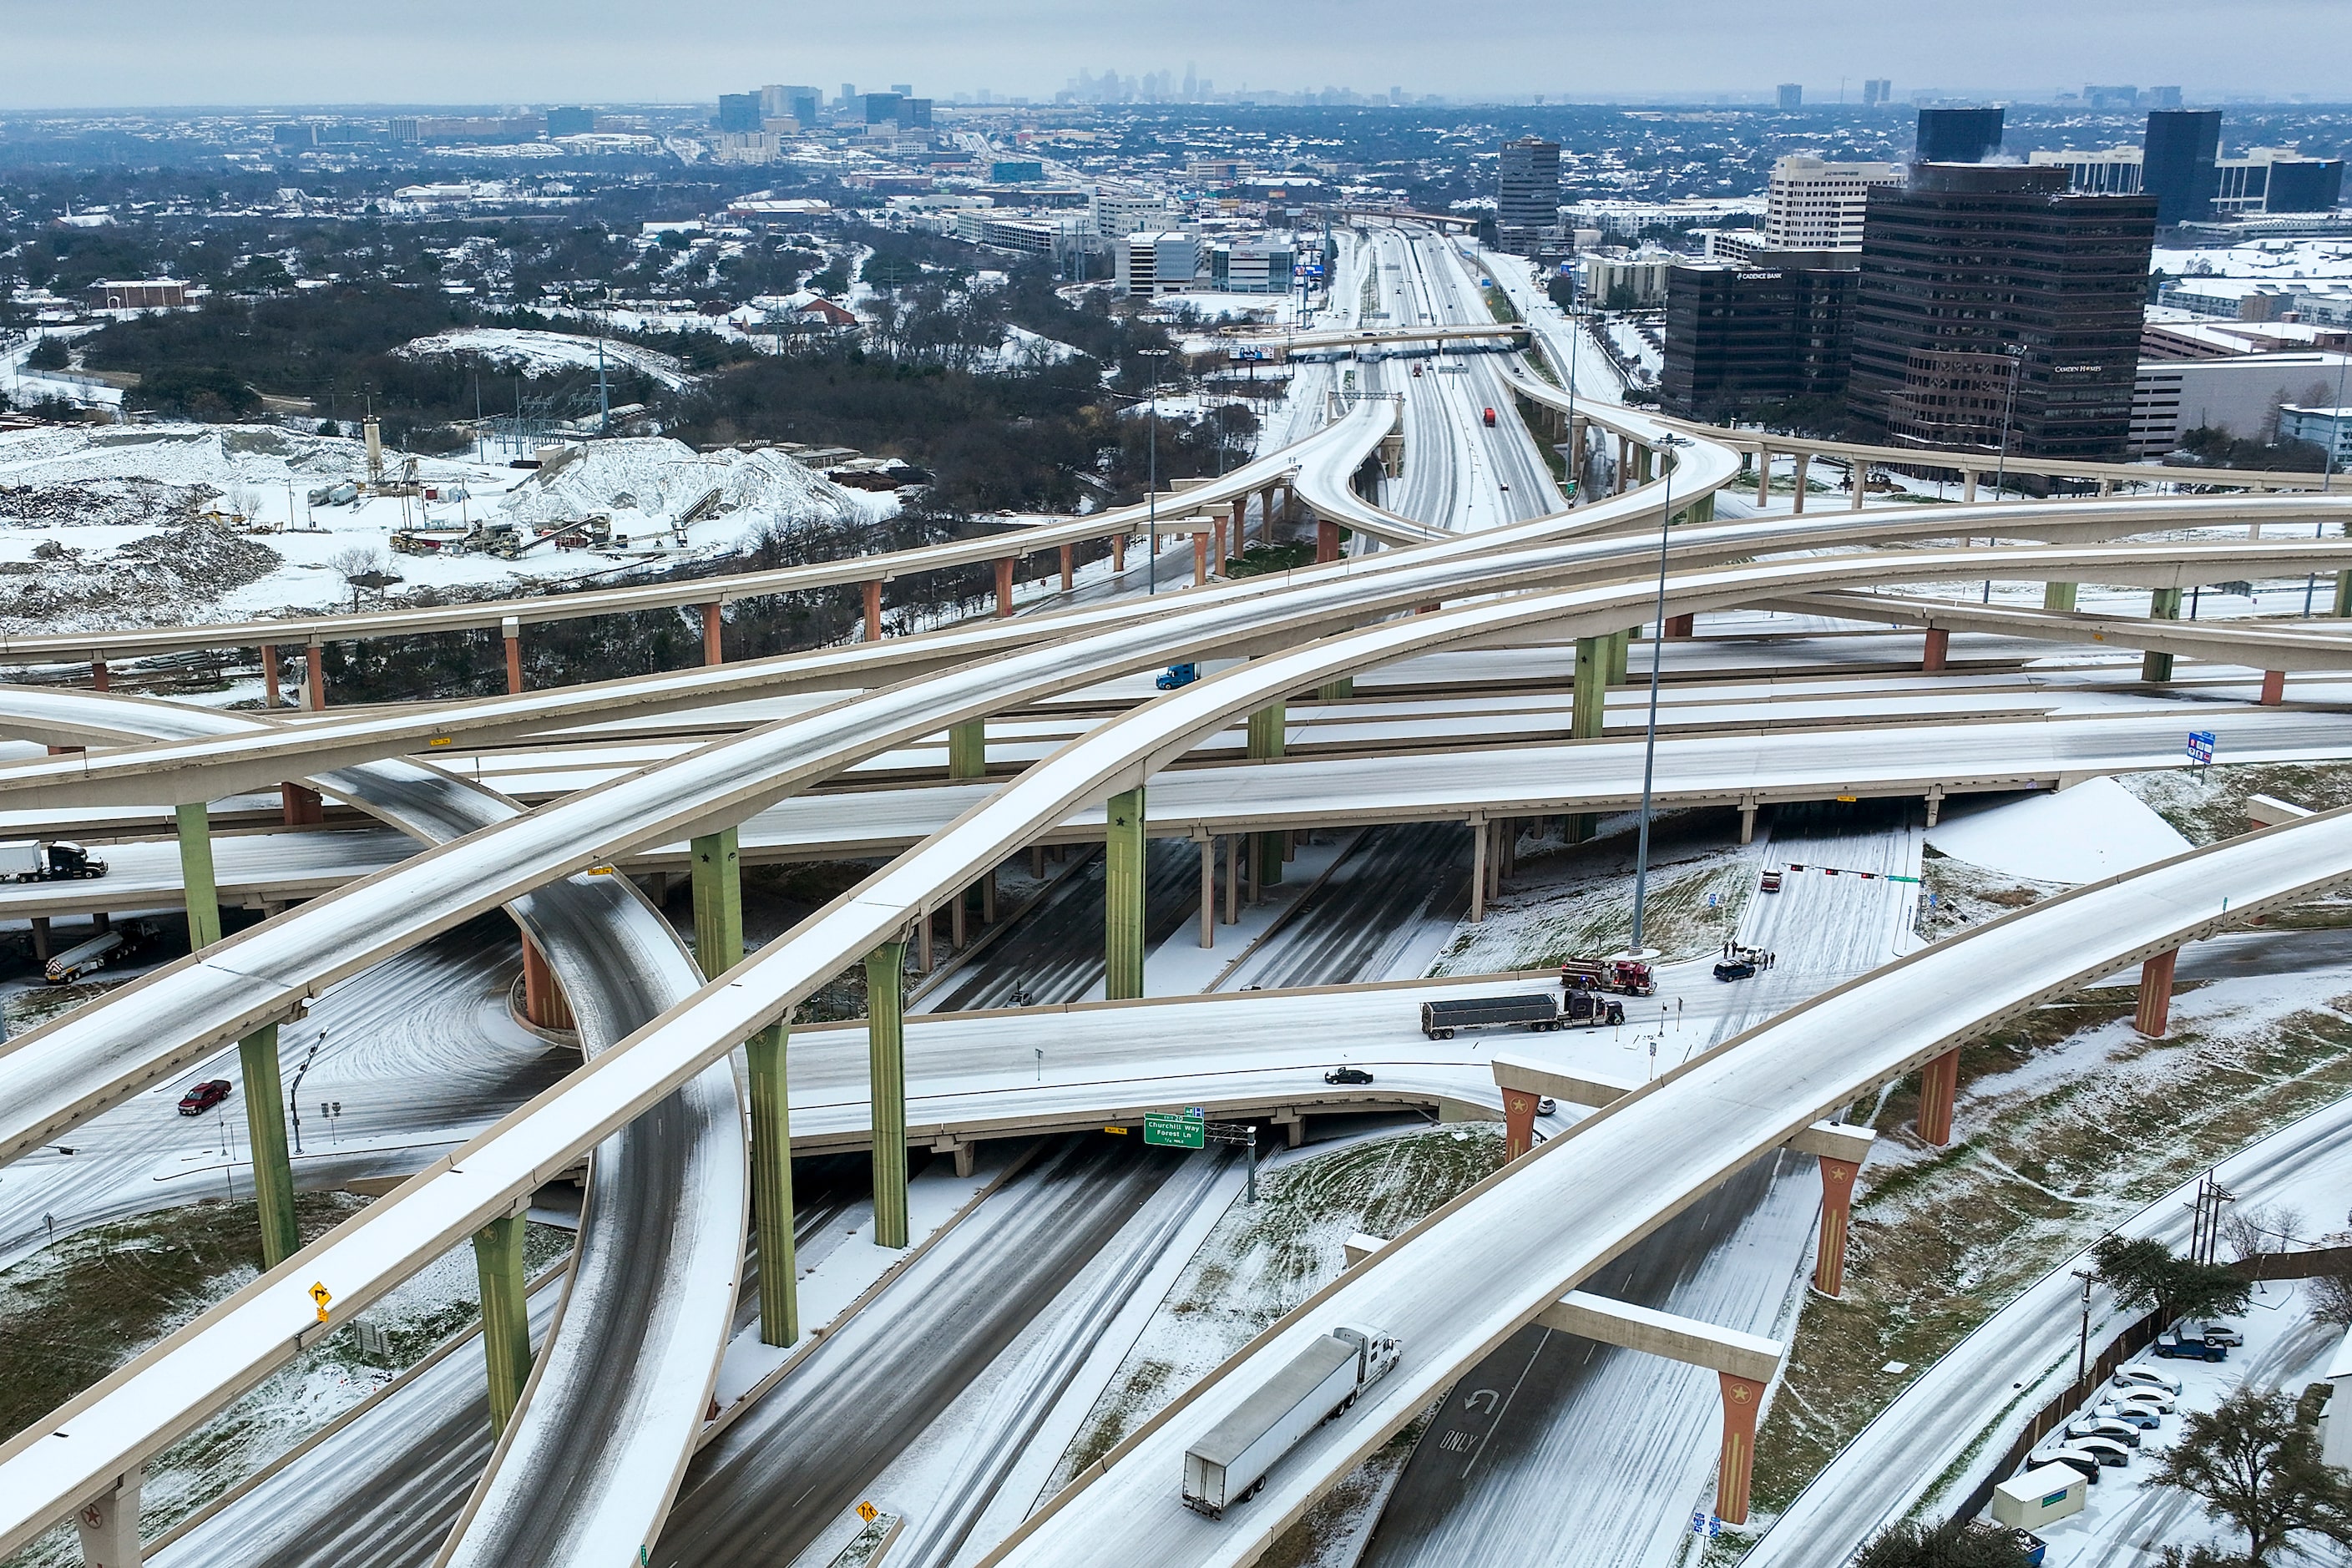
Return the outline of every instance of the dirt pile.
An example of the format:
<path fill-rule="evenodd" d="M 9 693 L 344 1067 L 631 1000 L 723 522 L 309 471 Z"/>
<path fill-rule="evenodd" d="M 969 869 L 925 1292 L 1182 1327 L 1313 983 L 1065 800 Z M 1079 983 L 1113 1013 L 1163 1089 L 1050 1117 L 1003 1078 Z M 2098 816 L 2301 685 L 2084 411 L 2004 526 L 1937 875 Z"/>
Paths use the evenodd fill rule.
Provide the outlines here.
<path fill-rule="evenodd" d="M 280 555 L 268 546 L 204 520 L 132 540 L 111 551 L 86 551 L 47 541 L 28 562 L 0 563 L 0 626 L 11 632 L 51 632 L 83 624 L 172 625 L 203 617 L 223 595 L 266 577 L 281 565 Z"/>

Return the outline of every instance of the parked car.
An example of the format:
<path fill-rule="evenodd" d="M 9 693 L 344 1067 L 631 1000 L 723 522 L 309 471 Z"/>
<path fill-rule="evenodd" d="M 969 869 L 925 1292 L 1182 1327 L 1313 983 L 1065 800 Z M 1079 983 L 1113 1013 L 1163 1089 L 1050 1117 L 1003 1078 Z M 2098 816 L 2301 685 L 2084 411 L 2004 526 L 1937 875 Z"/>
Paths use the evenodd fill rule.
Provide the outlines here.
<path fill-rule="evenodd" d="M 2067 1425 L 2065 1431 L 2068 1438 L 2105 1437 L 2135 1449 L 2141 1445 L 2141 1427 L 2118 1417 L 2094 1415 L 2080 1417 Z"/>
<path fill-rule="evenodd" d="M 2179 1397 L 2183 1386 L 2179 1379 L 2141 1363 L 2126 1363 L 2110 1377 L 2110 1386 L 2116 1389 L 2158 1390 L 2166 1400 L 2164 1409 L 2171 1409 L 2170 1401 Z"/>
<path fill-rule="evenodd" d="M 2243 1345 L 2242 1335 L 2236 1330 L 2219 1321 L 2203 1321 L 2184 1319 L 2172 1325 L 2172 1331 L 2184 1339 L 2200 1339 L 2208 1343 L 2237 1348 Z"/>
<path fill-rule="evenodd" d="M 232 1084 L 226 1079 L 215 1079 L 197 1084 L 189 1089 L 178 1103 L 179 1113 L 184 1116 L 199 1115 L 227 1100 L 232 1092 Z"/>
<path fill-rule="evenodd" d="M 1374 1076 L 1364 1069 L 1349 1067 L 1342 1067 L 1326 1073 L 1324 1079 L 1328 1084 L 1339 1085 L 1368 1085 L 1374 1081 Z"/>
<path fill-rule="evenodd" d="M 1758 973 L 1757 965 L 1751 961 L 1741 958 L 1727 961 L 1718 961 L 1713 967 L 1713 975 L 1717 981 L 1727 982 L 1752 977 Z"/>
<path fill-rule="evenodd" d="M 2120 1421 L 2144 1430 L 2152 1430 L 2161 1426 L 2162 1415 L 2150 1405 L 2136 1402 L 2105 1401 L 2095 1407 L 2093 1414 L 2095 1418 Z"/>
<path fill-rule="evenodd" d="M 2131 1447 L 2113 1438 L 2096 1436 L 2075 1438 L 2070 1436 L 2069 1446 L 2090 1454 L 2104 1465 L 2113 1468 L 2128 1465 Z"/>
<path fill-rule="evenodd" d="M 2035 1457 L 2032 1463 L 2063 1465 L 2083 1474 L 2091 1485 L 2098 1484 L 2102 1464 L 2098 1458 L 2069 1445 Z"/>

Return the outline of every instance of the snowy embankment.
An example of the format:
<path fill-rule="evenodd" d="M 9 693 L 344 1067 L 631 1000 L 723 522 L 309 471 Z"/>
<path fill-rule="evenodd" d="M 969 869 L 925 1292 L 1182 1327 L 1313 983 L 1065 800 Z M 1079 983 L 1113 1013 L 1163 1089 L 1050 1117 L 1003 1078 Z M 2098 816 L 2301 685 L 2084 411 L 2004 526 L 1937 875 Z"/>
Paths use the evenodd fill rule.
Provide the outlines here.
<path fill-rule="evenodd" d="M 673 391 L 685 389 L 697 380 L 676 357 L 628 342 L 552 331 L 502 328 L 467 328 L 414 340 L 393 352 L 403 358 L 477 357 L 505 365 L 519 365 L 523 374 L 534 376 L 581 370 L 594 371 L 603 362 L 614 374 L 632 370 L 644 374 Z"/>
<path fill-rule="evenodd" d="M 60 426 L 0 434 L 0 632 L 39 633 L 240 618 L 352 605 L 349 573 L 374 568 L 394 573 L 406 589 L 507 592 L 597 574 L 647 558 L 649 539 L 664 556 L 714 554 L 764 529 L 881 520 L 896 511 L 895 497 L 845 489 L 777 451 L 701 453 L 671 439 L 589 442 L 583 456 L 545 475 L 491 459 L 415 458 L 421 495 L 368 495 L 342 504 L 311 504 L 311 492 L 367 477 L 364 445 L 351 438 L 302 435 L 274 426 L 180 425 Z M 394 553 L 393 534 L 409 529 L 461 531 L 482 521 L 515 521 L 528 539 L 538 526 L 603 513 L 641 546 L 635 551 L 534 549 L 515 561 L 480 552 Z M 715 491 L 718 497 L 677 543 L 678 519 Z M 411 459 L 387 451 L 385 472 L 397 476 Z"/>

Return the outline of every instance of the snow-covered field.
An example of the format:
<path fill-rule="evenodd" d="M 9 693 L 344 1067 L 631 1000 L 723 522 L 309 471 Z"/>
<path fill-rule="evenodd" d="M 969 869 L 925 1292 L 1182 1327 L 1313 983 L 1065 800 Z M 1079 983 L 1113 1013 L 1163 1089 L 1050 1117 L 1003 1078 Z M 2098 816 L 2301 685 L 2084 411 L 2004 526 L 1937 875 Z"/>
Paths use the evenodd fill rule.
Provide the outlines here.
<path fill-rule="evenodd" d="M 675 391 L 688 387 L 695 379 L 675 357 L 627 342 L 541 331 L 479 327 L 457 330 L 412 341 L 393 352 L 405 358 L 476 356 L 502 364 L 520 364 L 525 374 L 535 375 L 574 370 L 594 371 L 602 360 L 614 371 L 634 368 Z"/>
<path fill-rule="evenodd" d="M 894 497 L 845 489 L 777 452 L 702 454 L 663 437 L 601 442 L 541 482 L 537 470 L 517 470 L 493 457 L 415 459 L 417 478 L 436 497 L 369 496 L 345 505 L 310 505 L 310 490 L 366 477 L 364 446 L 355 439 L 299 434 L 273 426 L 163 425 L 76 426 L 0 433 L 0 630 L 42 632 L 249 617 L 351 604 L 345 572 L 377 564 L 397 574 L 410 588 L 504 590 L 606 574 L 657 547 L 683 557 L 727 550 L 763 527 L 883 519 L 897 509 Z M 498 520 L 531 525 L 608 514 L 616 534 L 631 536 L 636 552 L 535 550 L 513 562 L 483 553 L 392 554 L 392 534 L 405 528 L 457 529 Z M 667 540 L 677 517 L 715 489 L 721 499 L 677 547 Z M 408 459 L 387 452 L 386 470 L 397 474 Z"/>

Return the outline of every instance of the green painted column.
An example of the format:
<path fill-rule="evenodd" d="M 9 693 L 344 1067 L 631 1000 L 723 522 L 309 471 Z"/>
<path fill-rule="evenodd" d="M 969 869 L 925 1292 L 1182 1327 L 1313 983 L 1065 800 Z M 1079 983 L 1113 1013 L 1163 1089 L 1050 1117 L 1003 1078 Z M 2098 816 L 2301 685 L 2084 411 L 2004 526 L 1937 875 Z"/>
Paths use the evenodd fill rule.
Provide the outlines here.
<path fill-rule="evenodd" d="M 1330 701 L 1352 698 L 1354 694 L 1354 682 L 1351 677 L 1343 677 L 1323 683 L 1318 689 L 1318 700 Z"/>
<path fill-rule="evenodd" d="M 2336 587 L 2332 615 L 2337 618 L 2352 618 L 2352 569 L 2337 573 L 2336 580 Z"/>
<path fill-rule="evenodd" d="M 1681 521 L 1689 523 L 1705 523 L 1715 520 L 1714 493 L 1708 492 L 1681 515 Z"/>
<path fill-rule="evenodd" d="M 278 1026 L 270 1024 L 240 1040 L 239 1054 L 265 1271 L 299 1249 L 278 1057 Z"/>
<path fill-rule="evenodd" d="M 481 1298 L 483 1341 L 488 1376 L 489 1407 L 494 1436 L 502 1432 L 520 1403 L 531 1366 L 524 1262 L 525 1219 L 519 1215 L 491 1221 L 475 1234 L 474 1243 Z"/>
<path fill-rule="evenodd" d="M 979 779 L 986 776 L 985 720 L 975 720 L 950 727 L 949 733 L 950 748 L 950 778 L 954 779 Z"/>
<path fill-rule="evenodd" d="M 691 840 L 692 888 L 698 963 L 709 980 L 740 963 L 743 954 L 738 829 L 732 827 Z"/>
<path fill-rule="evenodd" d="M 1572 739 L 1592 739 L 1602 735 L 1605 721 L 1605 700 L 1612 637 L 1583 637 L 1577 639 L 1570 731 Z M 1564 840 L 1573 845 L 1591 838 L 1597 823 L 1593 813 L 1570 813 L 1565 817 Z"/>
<path fill-rule="evenodd" d="M 1636 483 L 1647 483 L 1654 478 L 1654 452 L 1647 446 L 1637 446 L 1633 448 Z"/>
<path fill-rule="evenodd" d="M 221 941 L 222 927 L 209 828 L 207 802 L 182 804 L 175 807 L 175 825 L 183 872 L 185 903 L 192 952 L 199 951 Z"/>
<path fill-rule="evenodd" d="M 1607 683 L 1611 685 L 1624 685 L 1627 681 L 1632 628 L 1616 632 L 1609 638 Z"/>
<path fill-rule="evenodd" d="M 2043 608 L 2048 611 L 2071 612 L 2076 608 L 2077 584 L 2073 583 L 2050 582 L 2046 584 Z"/>
<path fill-rule="evenodd" d="M 2179 620 L 2184 595 L 2182 590 L 2177 587 L 2152 590 L 2149 617 L 2158 620 Z M 2172 678 L 2174 657 L 2168 653 L 2147 651 L 2143 655 L 2142 679 L 2154 682 L 2168 681 Z"/>
<path fill-rule="evenodd" d="M 871 952 L 866 961 L 868 1002 L 869 1077 L 872 1131 L 872 1183 L 876 1219 L 875 1244 L 898 1249 L 908 1246 L 908 1228 L 903 1018 L 903 968 L 906 944 L 902 940 L 884 942 Z"/>
<path fill-rule="evenodd" d="M 1147 848 L 1145 790 L 1139 786 L 1109 797 L 1106 831 L 1106 996 L 1111 1000 L 1136 999 L 1144 995 L 1147 903 Z"/>
<path fill-rule="evenodd" d="M 762 1342 L 788 1346 L 798 1340 L 794 1217 L 786 1073 L 787 1026 L 781 1021 L 754 1033 L 746 1043 L 751 1127 L 752 1215 L 759 1266 L 758 1279 Z"/>
<path fill-rule="evenodd" d="M 1286 721 L 1286 704 L 1276 702 L 1251 713 L 1248 722 L 1248 757 L 1253 760 L 1272 760 L 1283 757 Z M 1251 835 L 1256 885 L 1261 889 L 1281 884 L 1284 874 L 1283 840 L 1278 833 L 1262 832 Z"/>

